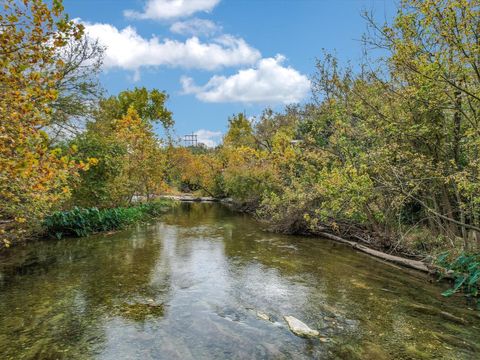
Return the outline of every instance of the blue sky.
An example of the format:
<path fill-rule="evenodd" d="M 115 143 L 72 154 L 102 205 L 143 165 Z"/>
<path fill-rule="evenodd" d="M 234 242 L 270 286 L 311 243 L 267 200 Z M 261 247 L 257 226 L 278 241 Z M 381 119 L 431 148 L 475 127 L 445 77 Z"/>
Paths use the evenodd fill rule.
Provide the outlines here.
<path fill-rule="evenodd" d="M 227 117 L 244 110 L 248 116 L 257 116 L 267 105 L 279 111 L 288 103 L 309 101 L 309 78 L 314 71 L 315 58 L 322 56 L 323 50 L 335 52 L 341 62 L 357 62 L 361 57 L 362 46 L 359 40 L 366 27 L 360 13 L 364 10 L 373 10 L 378 20 L 391 19 L 395 12 L 395 0 L 100 0 L 65 0 L 65 7 L 71 18 L 77 18 L 85 24 L 89 36 L 97 38 L 107 49 L 101 81 L 108 93 L 113 95 L 122 90 L 139 86 L 164 90 L 171 96 L 166 106 L 174 113 L 175 133 L 179 136 L 198 131 L 200 140 L 210 145 L 219 141 L 227 126 Z"/>

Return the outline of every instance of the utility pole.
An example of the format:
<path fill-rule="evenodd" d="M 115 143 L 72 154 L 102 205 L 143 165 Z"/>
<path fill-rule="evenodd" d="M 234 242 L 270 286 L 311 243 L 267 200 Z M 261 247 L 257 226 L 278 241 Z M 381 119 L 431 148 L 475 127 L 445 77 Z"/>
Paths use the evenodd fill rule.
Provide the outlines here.
<path fill-rule="evenodd" d="M 184 138 L 184 142 L 186 147 L 197 147 L 198 145 L 197 134 L 191 133 L 193 134 L 185 135 Z"/>

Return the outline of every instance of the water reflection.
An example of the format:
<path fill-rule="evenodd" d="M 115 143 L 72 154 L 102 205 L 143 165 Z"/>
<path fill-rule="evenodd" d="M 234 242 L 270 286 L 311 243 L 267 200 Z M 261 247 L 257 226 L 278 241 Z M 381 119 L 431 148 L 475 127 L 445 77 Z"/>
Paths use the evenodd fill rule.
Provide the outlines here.
<path fill-rule="evenodd" d="M 460 299 L 445 299 L 440 296 L 441 288 L 421 276 L 377 261 L 332 242 L 318 239 L 284 236 L 266 233 L 250 217 L 236 214 L 217 204 L 184 204 L 165 216 L 159 222 L 109 236 L 101 235 L 83 239 L 70 239 L 58 242 L 43 242 L 14 250 L 0 261 L 0 353 L 3 359 L 218 359 L 273 358 L 403 359 L 418 358 L 444 359 L 478 358 L 480 332 L 476 313 L 467 309 Z M 283 315 L 294 315 L 322 333 L 322 339 L 303 339 L 295 336 L 287 329 L 283 319 Z M 258 313 L 267 314 L 268 320 L 259 318 Z"/>

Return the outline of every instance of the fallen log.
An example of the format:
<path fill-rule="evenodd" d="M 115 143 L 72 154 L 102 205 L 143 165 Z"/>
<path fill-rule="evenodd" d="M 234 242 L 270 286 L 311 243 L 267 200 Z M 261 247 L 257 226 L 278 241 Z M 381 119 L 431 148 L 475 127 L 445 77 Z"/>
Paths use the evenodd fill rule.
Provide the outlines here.
<path fill-rule="evenodd" d="M 353 248 L 370 255 L 387 261 L 401 265 L 424 272 L 431 273 L 435 273 L 435 269 L 428 267 L 424 262 L 416 260 L 408 259 L 393 255 L 387 254 L 383 252 L 376 250 L 370 248 L 353 241 L 347 240 L 335 235 L 328 233 L 322 232 L 316 233 L 323 237 L 342 243 L 349 245 Z"/>
<path fill-rule="evenodd" d="M 191 202 L 218 202 L 221 200 L 220 199 L 212 197 L 203 197 L 188 195 L 160 195 L 156 197 L 162 199 L 167 199 L 176 201 Z"/>

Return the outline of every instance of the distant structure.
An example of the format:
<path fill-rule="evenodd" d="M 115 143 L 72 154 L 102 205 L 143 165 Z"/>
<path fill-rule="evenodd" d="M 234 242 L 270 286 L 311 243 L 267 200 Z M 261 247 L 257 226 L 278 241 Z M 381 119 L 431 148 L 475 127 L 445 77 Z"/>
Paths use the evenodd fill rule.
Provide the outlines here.
<path fill-rule="evenodd" d="M 198 145 L 198 143 L 197 134 L 191 133 L 193 134 L 185 135 L 183 139 L 183 140 L 186 147 L 197 147 Z"/>

